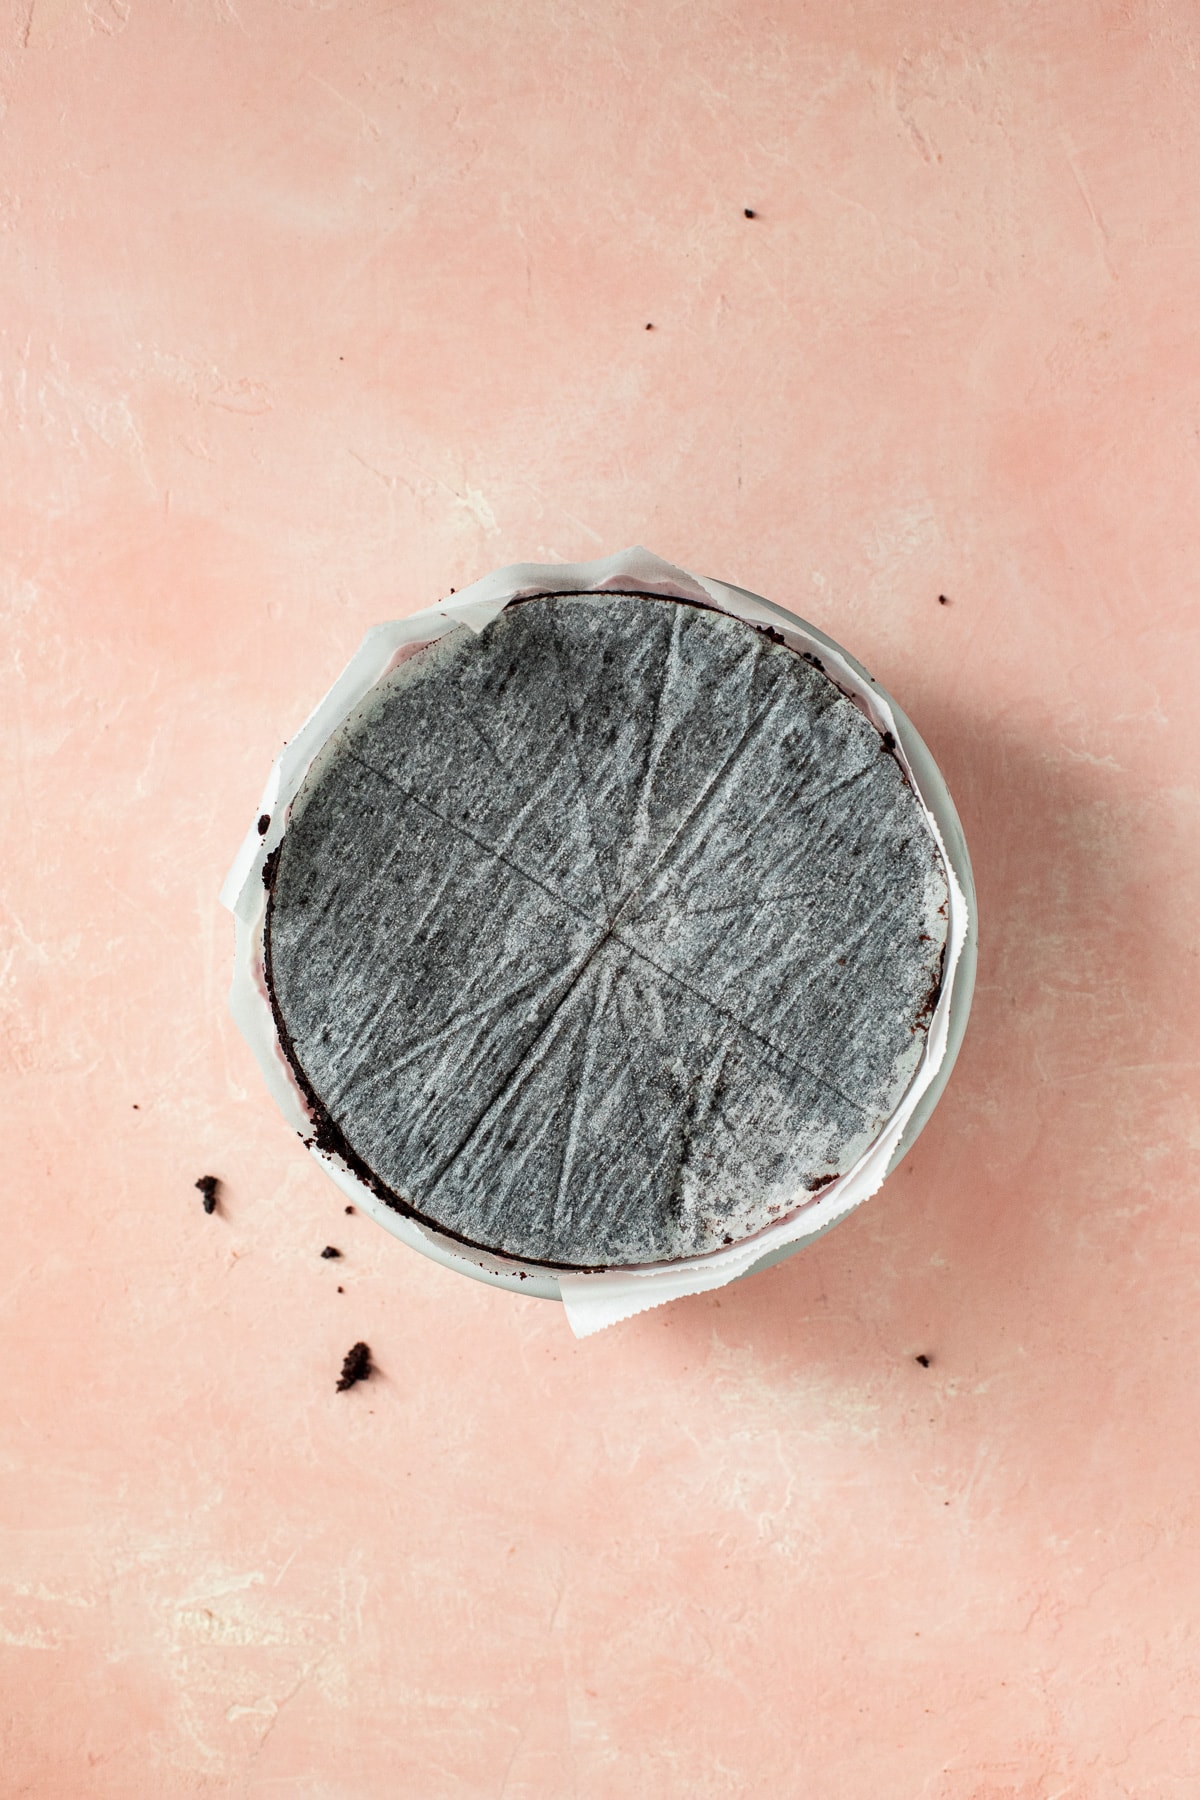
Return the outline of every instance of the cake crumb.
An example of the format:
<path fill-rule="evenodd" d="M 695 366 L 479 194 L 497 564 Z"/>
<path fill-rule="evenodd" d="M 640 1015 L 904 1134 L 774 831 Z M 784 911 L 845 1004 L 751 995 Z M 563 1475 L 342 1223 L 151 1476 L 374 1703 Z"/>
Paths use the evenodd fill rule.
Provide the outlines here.
<path fill-rule="evenodd" d="M 346 1205 L 344 1210 L 347 1215 L 352 1215 L 356 1209 L 352 1205 Z"/>
<path fill-rule="evenodd" d="M 327 1260 L 340 1258 L 342 1253 L 335 1247 L 331 1245 L 327 1245 L 321 1252 L 321 1258 Z"/>
<path fill-rule="evenodd" d="M 336 1385 L 336 1391 L 346 1391 L 357 1383 L 368 1378 L 373 1370 L 370 1350 L 366 1342 L 358 1341 L 345 1356 L 340 1377 Z"/>
<path fill-rule="evenodd" d="M 938 603 L 943 606 L 947 606 L 951 604 L 949 597 L 944 594 L 938 594 Z"/>
<path fill-rule="evenodd" d="M 217 1204 L 218 1177 L 206 1175 L 198 1179 L 194 1184 L 203 1196 L 203 1207 L 206 1214 L 210 1215 L 215 1212 Z"/>
<path fill-rule="evenodd" d="M 928 1354 L 922 1353 L 915 1357 L 916 1362 L 923 1367 L 928 1368 L 931 1363 L 931 1358 Z"/>
<path fill-rule="evenodd" d="M 748 208 L 744 208 L 743 212 L 745 219 L 753 219 L 757 217 L 757 214 L 755 210 Z"/>
<path fill-rule="evenodd" d="M 260 837 L 265 835 L 270 825 L 270 815 L 266 813 L 259 816 L 257 823 L 257 829 Z"/>

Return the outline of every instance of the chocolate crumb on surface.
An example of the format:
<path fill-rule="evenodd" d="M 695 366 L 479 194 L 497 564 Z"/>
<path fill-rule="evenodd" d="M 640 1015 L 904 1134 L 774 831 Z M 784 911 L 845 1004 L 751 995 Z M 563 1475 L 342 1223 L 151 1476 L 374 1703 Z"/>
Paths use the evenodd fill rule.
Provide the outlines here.
<path fill-rule="evenodd" d="M 754 209 L 744 208 L 743 213 L 744 217 L 748 219 L 753 219 L 757 217 L 757 213 Z"/>
<path fill-rule="evenodd" d="M 342 1253 L 335 1247 L 328 1245 L 320 1252 L 322 1258 L 327 1260 L 340 1258 Z"/>
<path fill-rule="evenodd" d="M 257 823 L 257 829 L 260 836 L 264 836 L 269 828 L 270 824 L 270 815 L 265 813 L 259 816 Z"/>
<path fill-rule="evenodd" d="M 951 604 L 949 597 L 944 594 L 938 594 L 938 603 L 941 605 L 946 606 Z"/>
<path fill-rule="evenodd" d="M 345 1391 L 357 1383 L 366 1380 L 373 1371 L 370 1349 L 365 1342 L 358 1341 L 345 1356 L 340 1377 L 336 1384 L 336 1391 Z"/>
<path fill-rule="evenodd" d="M 314 760 L 263 879 L 270 895 L 265 934 L 266 979 L 280 1043 L 312 1108 L 311 1140 L 337 1156 L 386 1204 L 470 1246 L 557 1268 L 635 1265 L 703 1253 L 754 1234 L 851 1166 L 894 1110 L 918 1064 L 947 934 L 945 869 L 919 804 L 883 736 L 822 670 L 820 660 L 714 608 L 625 593 L 527 596 L 477 633 L 459 626 L 387 675 Z"/>
<path fill-rule="evenodd" d="M 193 1184 L 201 1192 L 203 1199 L 203 1208 L 206 1214 L 214 1214 L 217 1204 L 218 1178 L 211 1175 L 204 1175 Z"/>
<path fill-rule="evenodd" d="M 923 1367 L 928 1368 L 931 1363 L 931 1358 L 928 1354 L 922 1353 L 915 1357 L 916 1362 Z"/>
<path fill-rule="evenodd" d="M 345 1205 L 344 1212 L 348 1215 L 352 1215 L 355 1211 L 354 1205 Z"/>

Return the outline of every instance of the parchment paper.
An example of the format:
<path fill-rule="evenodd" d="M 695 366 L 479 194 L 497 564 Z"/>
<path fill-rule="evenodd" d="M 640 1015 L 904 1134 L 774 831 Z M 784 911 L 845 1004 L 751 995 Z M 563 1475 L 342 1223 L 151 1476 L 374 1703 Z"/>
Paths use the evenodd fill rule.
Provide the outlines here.
<path fill-rule="evenodd" d="M 780 633 L 793 648 L 817 655 L 829 676 L 882 732 L 892 732 L 901 762 L 945 863 L 949 888 L 948 937 L 942 986 L 918 1067 L 896 1112 L 857 1163 L 816 1197 L 804 1196 L 794 1211 L 771 1227 L 727 1249 L 670 1264 L 548 1277 L 547 1271 L 469 1249 L 418 1221 L 403 1217 L 367 1190 L 336 1156 L 309 1146 L 345 1192 L 395 1234 L 444 1263 L 529 1291 L 560 1294 L 577 1337 L 674 1298 L 723 1286 L 773 1251 L 815 1236 L 878 1190 L 910 1118 L 946 1056 L 952 988 L 968 925 L 967 901 L 888 704 L 869 678 L 789 615 L 738 588 L 694 577 L 637 548 L 600 561 L 581 565 L 517 565 L 494 572 L 461 593 L 408 618 L 376 628 L 272 768 L 257 818 L 267 818 L 265 832 L 251 826 L 220 896 L 237 921 L 237 951 L 231 1006 L 283 1114 L 303 1138 L 311 1132 L 309 1112 L 277 1039 L 263 972 L 264 864 L 286 827 L 288 809 L 318 751 L 372 688 L 399 662 L 459 624 L 479 632 L 513 600 L 535 594 L 629 589 L 699 602 Z"/>

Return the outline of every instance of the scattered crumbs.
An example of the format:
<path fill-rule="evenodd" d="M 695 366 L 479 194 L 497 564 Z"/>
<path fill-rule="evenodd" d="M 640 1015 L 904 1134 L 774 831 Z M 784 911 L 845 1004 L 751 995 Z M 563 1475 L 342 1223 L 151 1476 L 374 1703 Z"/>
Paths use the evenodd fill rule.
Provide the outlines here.
<path fill-rule="evenodd" d="M 360 1341 L 353 1345 L 344 1358 L 340 1377 L 336 1385 L 336 1391 L 345 1391 L 357 1383 L 368 1378 L 372 1372 L 371 1351 L 365 1342 Z"/>
<path fill-rule="evenodd" d="M 259 816 L 257 823 L 257 830 L 260 837 L 265 835 L 270 825 L 270 815 L 266 813 Z"/>
<path fill-rule="evenodd" d="M 755 210 L 750 208 L 744 208 L 743 211 L 745 219 L 753 219 L 757 217 L 757 214 Z"/>
<path fill-rule="evenodd" d="M 950 599 L 944 594 L 938 594 L 938 602 L 940 605 L 947 606 L 951 604 Z"/>
<path fill-rule="evenodd" d="M 931 1363 L 931 1358 L 928 1354 L 922 1353 L 915 1356 L 915 1361 L 923 1367 L 928 1368 Z"/>
<path fill-rule="evenodd" d="M 195 1187 L 203 1195 L 203 1206 L 205 1213 L 210 1215 L 215 1212 L 217 1202 L 218 1178 L 211 1175 L 205 1175 L 195 1181 Z"/>
<path fill-rule="evenodd" d="M 346 1205 L 344 1210 L 347 1215 L 352 1215 L 356 1209 L 352 1205 Z"/>
<path fill-rule="evenodd" d="M 337 1259 L 341 1257 L 341 1251 L 334 1246 L 328 1245 L 321 1252 L 322 1259 Z"/>

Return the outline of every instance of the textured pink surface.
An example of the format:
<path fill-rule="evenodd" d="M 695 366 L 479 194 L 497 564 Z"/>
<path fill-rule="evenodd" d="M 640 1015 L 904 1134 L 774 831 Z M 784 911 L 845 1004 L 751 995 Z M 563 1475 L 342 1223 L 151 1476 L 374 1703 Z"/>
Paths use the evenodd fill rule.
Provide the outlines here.
<path fill-rule="evenodd" d="M 1200 1791 L 1196 1227 L 1197 501 L 1200 482 L 1200 23 L 1186 0 L 625 4 L 278 5 L 265 0 L 23 0 L 6 13 L 2 74 L 3 727 L 7 854 L 0 868 L 0 1066 L 5 1120 L 0 1636 L 3 1795 L 55 1800 L 293 1795 L 299 1800 L 733 1800 L 1189 1800 Z M 855 649 L 913 715 L 945 769 L 972 842 L 984 925 L 979 990 L 965 1054 L 932 1126 L 882 1195 L 817 1247 L 764 1276 L 576 1345 L 556 1307 L 476 1287 L 405 1251 L 343 1204 L 278 1119 L 224 1010 L 232 932 L 214 897 L 274 753 L 371 624 L 516 558 L 583 558 L 633 542 L 787 602 Z M 381 1378 L 335 1395 L 340 1356 L 363 1335 Z M 222 1212 L 206 1219 L 191 1183 L 210 1169 L 226 1183 Z"/>

